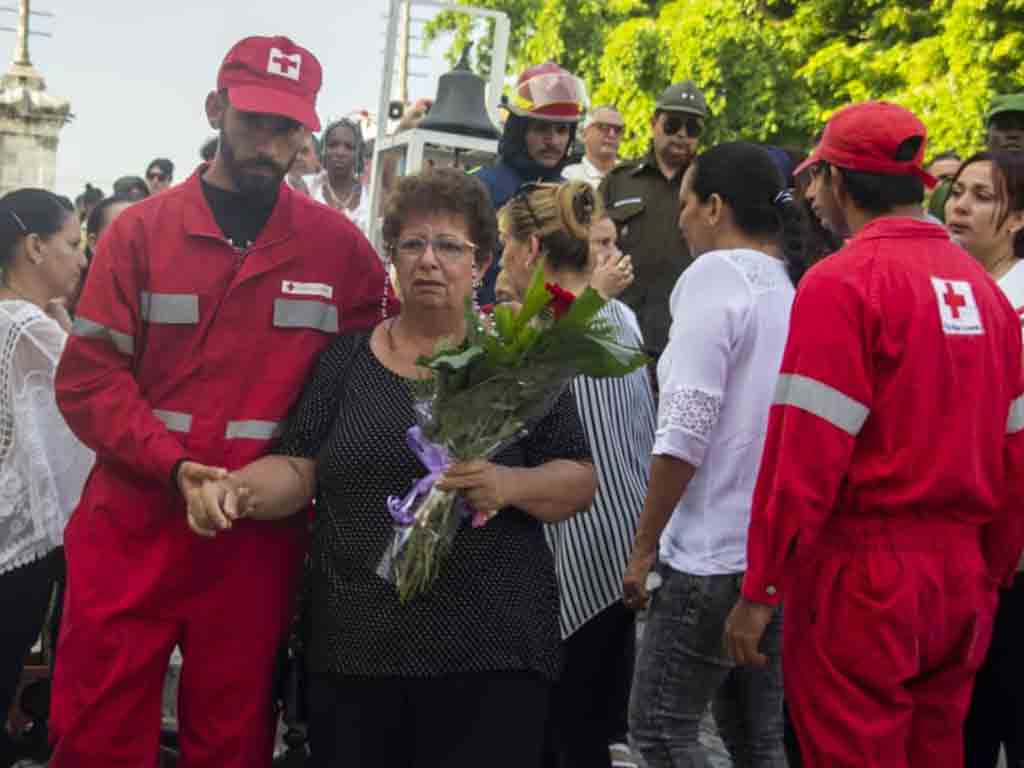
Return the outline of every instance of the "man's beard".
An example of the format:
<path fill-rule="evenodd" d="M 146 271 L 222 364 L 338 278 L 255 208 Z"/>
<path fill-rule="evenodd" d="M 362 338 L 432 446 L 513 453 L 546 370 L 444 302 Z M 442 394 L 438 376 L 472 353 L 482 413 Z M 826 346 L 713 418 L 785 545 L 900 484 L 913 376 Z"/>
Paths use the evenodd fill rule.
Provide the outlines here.
<path fill-rule="evenodd" d="M 241 164 L 230 141 L 222 128 L 220 135 L 220 150 L 225 168 L 232 179 L 240 195 L 256 204 L 273 204 L 276 200 L 280 186 L 286 175 L 291 162 L 283 167 L 265 155 L 258 156 Z M 259 172 L 264 169 L 271 173 Z"/>

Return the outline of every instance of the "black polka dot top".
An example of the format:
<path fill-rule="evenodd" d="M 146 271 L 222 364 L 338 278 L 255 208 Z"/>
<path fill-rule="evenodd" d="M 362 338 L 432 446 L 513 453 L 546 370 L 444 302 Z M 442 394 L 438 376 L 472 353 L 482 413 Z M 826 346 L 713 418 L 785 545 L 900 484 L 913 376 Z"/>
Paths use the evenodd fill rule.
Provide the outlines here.
<path fill-rule="evenodd" d="M 454 673 L 527 670 L 554 680 L 560 665 L 557 585 L 541 523 L 520 510 L 508 507 L 481 529 L 463 526 L 432 590 L 401 606 L 394 586 L 374 573 L 393 531 L 385 499 L 406 494 L 413 482 L 428 473 L 406 444 L 406 431 L 415 423 L 408 383 L 381 364 L 370 349 L 368 333 L 341 336 L 323 353 L 312 379 L 292 413 L 276 452 L 316 459 L 318 486 L 309 568 L 311 611 L 310 663 L 315 673 L 327 676 L 381 676 L 436 677 Z M 555 458 L 590 459 L 590 451 L 569 389 L 530 435 L 498 455 L 495 463 L 511 466 L 537 466 Z"/>

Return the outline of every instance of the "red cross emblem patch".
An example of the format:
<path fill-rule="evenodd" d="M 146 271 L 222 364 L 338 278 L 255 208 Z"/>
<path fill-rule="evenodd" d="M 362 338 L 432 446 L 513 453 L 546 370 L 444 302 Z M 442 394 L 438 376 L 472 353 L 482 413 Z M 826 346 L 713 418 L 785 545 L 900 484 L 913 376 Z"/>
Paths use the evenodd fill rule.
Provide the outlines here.
<path fill-rule="evenodd" d="M 285 77 L 297 81 L 300 79 L 301 62 L 301 53 L 287 54 L 283 53 L 280 49 L 271 47 L 267 67 L 268 73 Z"/>
<path fill-rule="evenodd" d="M 985 333 L 970 283 L 966 281 L 931 277 L 933 288 L 936 294 L 942 327 L 945 334 L 960 335 L 980 335 Z"/>

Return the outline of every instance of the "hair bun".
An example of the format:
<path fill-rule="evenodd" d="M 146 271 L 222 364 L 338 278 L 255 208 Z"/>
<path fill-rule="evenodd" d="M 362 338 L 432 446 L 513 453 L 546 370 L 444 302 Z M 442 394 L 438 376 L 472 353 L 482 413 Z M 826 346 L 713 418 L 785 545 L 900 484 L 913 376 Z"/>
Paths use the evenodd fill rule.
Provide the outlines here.
<path fill-rule="evenodd" d="M 592 223 L 601 215 L 603 208 L 600 199 L 589 184 L 579 181 L 571 181 L 561 185 L 557 192 L 557 201 L 559 213 L 564 229 L 580 240 L 587 240 L 589 236 L 589 229 Z"/>

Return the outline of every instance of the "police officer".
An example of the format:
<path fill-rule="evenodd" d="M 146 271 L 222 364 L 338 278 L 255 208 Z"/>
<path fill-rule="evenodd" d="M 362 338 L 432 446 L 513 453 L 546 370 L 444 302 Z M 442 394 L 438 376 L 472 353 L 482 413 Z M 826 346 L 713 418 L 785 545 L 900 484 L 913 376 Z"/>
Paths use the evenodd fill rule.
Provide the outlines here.
<path fill-rule="evenodd" d="M 703 94 L 694 82 L 687 80 L 672 85 L 660 95 L 651 121 L 652 139 L 648 153 L 641 159 L 621 164 L 611 171 L 600 188 L 608 213 L 617 226 L 620 250 L 633 256 L 636 279 L 620 298 L 636 312 L 648 351 L 657 357 L 666 344 L 670 325 L 669 297 L 677 279 L 692 260 L 688 247 L 677 226 L 678 200 L 682 177 L 694 156 L 707 114 L 707 105 Z"/>

